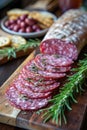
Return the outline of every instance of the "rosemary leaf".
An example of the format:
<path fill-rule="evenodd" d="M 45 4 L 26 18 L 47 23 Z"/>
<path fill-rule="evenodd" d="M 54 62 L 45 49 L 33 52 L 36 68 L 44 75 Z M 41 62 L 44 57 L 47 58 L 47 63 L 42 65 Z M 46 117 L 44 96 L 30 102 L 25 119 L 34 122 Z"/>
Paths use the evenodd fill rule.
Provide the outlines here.
<path fill-rule="evenodd" d="M 27 44 L 20 45 L 17 49 L 16 51 L 20 51 L 21 50 L 25 51 L 29 48 L 34 48 L 40 45 L 40 40 L 38 39 L 32 40 L 34 39 L 29 39 L 29 41 L 27 41 Z"/>

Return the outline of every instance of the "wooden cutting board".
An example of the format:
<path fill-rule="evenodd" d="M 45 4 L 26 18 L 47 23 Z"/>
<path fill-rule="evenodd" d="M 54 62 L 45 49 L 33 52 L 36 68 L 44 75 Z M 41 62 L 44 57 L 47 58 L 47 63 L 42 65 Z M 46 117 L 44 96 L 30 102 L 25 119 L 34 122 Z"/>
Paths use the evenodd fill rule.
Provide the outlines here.
<path fill-rule="evenodd" d="M 23 128 L 35 130 L 45 130 L 43 129 L 48 130 L 80 130 L 82 129 L 84 125 L 84 121 L 87 111 L 87 90 L 85 91 L 83 95 L 78 95 L 77 99 L 78 101 L 78 103 L 77 104 L 73 104 L 72 107 L 72 111 L 66 111 L 67 121 L 68 122 L 67 125 L 63 124 L 62 125 L 61 127 L 56 125 L 50 121 L 46 123 L 43 123 L 43 118 L 42 120 L 41 115 L 37 115 L 36 112 L 30 111 L 21 111 L 18 109 L 17 109 L 10 105 L 8 101 L 5 96 L 5 92 L 6 90 L 9 86 L 9 85 L 12 81 L 12 80 L 16 78 L 16 77 L 19 73 L 24 65 L 30 60 L 35 57 L 35 56 L 38 52 L 38 50 L 34 51 L 19 67 L 11 76 L 1 87 L 0 90 L 0 122 L 3 123 L 8 124 L 13 126 L 17 126 Z"/>

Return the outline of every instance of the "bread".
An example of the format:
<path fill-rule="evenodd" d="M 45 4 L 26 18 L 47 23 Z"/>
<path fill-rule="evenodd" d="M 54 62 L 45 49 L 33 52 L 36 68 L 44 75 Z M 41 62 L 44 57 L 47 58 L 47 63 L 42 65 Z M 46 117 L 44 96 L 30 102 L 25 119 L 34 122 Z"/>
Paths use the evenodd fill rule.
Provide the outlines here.
<path fill-rule="evenodd" d="M 29 12 L 29 17 L 31 17 L 35 19 L 45 26 L 48 27 L 50 27 L 53 23 L 54 22 L 52 16 L 45 14 L 43 14 L 37 11 L 31 11 L 33 12 Z"/>
<path fill-rule="evenodd" d="M 29 11 L 20 9 L 15 8 L 15 9 L 10 10 L 7 12 L 7 16 L 11 17 L 12 16 L 16 17 L 20 16 L 24 14 L 29 14 Z"/>
<path fill-rule="evenodd" d="M 24 38 L 20 36 L 15 36 L 15 35 L 11 37 L 11 46 L 15 47 L 15 48 L 19 47 L 19 46 L 27 43 L 25 39 Z"/>
<path fill-rule="evenodd" d="M 1 48 L 5 46 L 9 46 L 11 42 L 9 37 L 4 36 L 0 36 L 0 48 Z"/>

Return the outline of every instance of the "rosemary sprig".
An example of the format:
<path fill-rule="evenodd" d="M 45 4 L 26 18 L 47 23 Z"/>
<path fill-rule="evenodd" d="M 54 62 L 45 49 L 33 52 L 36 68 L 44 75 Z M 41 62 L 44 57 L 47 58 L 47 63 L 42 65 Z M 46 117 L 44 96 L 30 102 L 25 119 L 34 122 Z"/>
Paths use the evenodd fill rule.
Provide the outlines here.
<path fill-rule="evenodd" d="M 29 48 L 34 48 L 38 46 L 39 46 L 40 42 L 40 40 L 38 39 L 32 40 L 34 39 L 29 39 L 31 40 L 27 41 L 27 44 L 23 44 L 18 47 L 19 48 L 10 47 L 6 47 L 2 49 L 0 49 L 0 57 L 8 57 L 8 59 L 11 57 L 16 58 L 16 52 L 21 51 L 21 50 L 25 51 Z"/>
<path fill-rule="evenodd" d="M 31 40 L 27 41 L 27 44 L 20 45 L 17 49 L 17 51 L 24 50 L 22 51 L 26 51 L 29 47 L 31 48 L 35 47 L 34 48 L 40 45 L 40 40 L 38 39 L 32 40 L 34 39 L 29 39 Z"/>
<path fill-rule="evenodd" d="M 82 60 L 80 60 L 78 64 L 78 68 L 73 69 L 73 71 L 76 73 L 74 74 L 73 75 L 68 77 L 68 82 L 66 83 L 65 84 L 60 90 L 60 93 L 53 97 L 54 98 L 49 101 L 52 105 L 50 107 L 43 109 L 39 111 L 38 112 L 38 113 L 42 112 L 44 113 L 43 116 L 44 122 L 49 121 L 47 120 L 53 119 L 51 120 L 56 122 L 54 123 L 61 125 L 62 120 L 64 120 L 64 121 L 66 125 L 67 121 L 65 115 L 65 109 L 70 110 L 72 110 L 71 106 L 71 102 L 77 103 L 76 98 L 75 100 L 75 96 L 78 92 L 79 93 L 83 91 L 82 86 L 86 81 L 87 75 L 87 54 L 86 57 Z"/>
<path fill-rule="evenodd" d="M 11 57 L 11 56 L 15 58 L 16 58 L 16 55 L 15 48 L 11 47 L 7 47 L 3 49 L 0 49 L 0 57 L 6 57 L 7 55 L 8 59 Z"/>

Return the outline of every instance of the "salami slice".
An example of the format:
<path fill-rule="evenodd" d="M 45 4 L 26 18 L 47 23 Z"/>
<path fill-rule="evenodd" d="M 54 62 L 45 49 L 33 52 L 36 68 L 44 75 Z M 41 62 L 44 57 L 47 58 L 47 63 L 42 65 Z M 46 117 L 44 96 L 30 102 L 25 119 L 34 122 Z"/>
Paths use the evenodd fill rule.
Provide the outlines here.
<path fill-rule="evenodd" d="M 60 39 L 61 40 L 57 39 L 50 39 L 42 41 L 42 43 L 40 45 L 40 50 L 43 54 L 47 54 L 51 55 L 49 54 L 63 55 L 72 59 L 72 60 L 76 60 L 78 56 L 78 53 L 76 45 L 67 41 L 64 41 Z"/>
<path fill-rule="evenodd" d="M 54 83 L 50 85 L 44 86 L 46 85 L 40 86 L 36 86 L 32 84 L 31 83 L 28 87 L 31 89 L 33 90 L 31 91 L 43 93 L 48 92 L 52 92 L 56 89 L 59 88 L 60 84 L 61 83 L 57 82 L 55 83 Z"/>
<path fill-rule="evenodd" d="M 26 67 L 27 71 L 28 71 L 35 76 L 39 76 L 38 75 L 45 78 L 46 79 L 58 79 L 63 77 L 67 75 L 64 73 L 55 73 L 44 71 L 38 69 L 34 62 L 34 60 L 32 60 L 31 64 L 27 65 Z"/>
<path fill-rule="evenodd" d="M 39 75 L 35 76 L 37 75 L 32 72 L 32 74 L 30 70 L 29 72 L 29 68 L 28 70 L 30 64 L 30 62 L 28 66 L 27 64 L 22 70 L 20 73 L 21 76 L 25 79 L 29 79 L 36 80 L 37 81 L 41 79 L 42 80 L 43 80 L 45 79 L 41 76 Z"/>
<path fill-rule="evenodd" d="M 67 75 L 64 73 L 54 73 L 45 71 L 41 71 L 40 69 L 39 73 L 40 75 L 47 79 L 57 79 L 65 77 Z"/>
<path fill-rule="evenodd" d="M 57 81 L 52 79 L 51 78 L 47 79 L 39 75 L 37 76 L 29 72 L 30 71 L 25 69 L 25 68 L 23 69 L 22 70 L 19 75 L 19 76 L 25 80 L 29 80 L 27 81 L 31 82 L 36 85 L 36 84 L 39 85 L 44 85 L 42 84 L 47 85 L 48 85 L 53 83 Z"/>
<path fill-rule="evenodd" d="M 51 96 L 48 97 L 43 99 L 31 99 L 26 96 L 22 94 L 18 94 L 20 93 L 16 90 L 16 88 L 12 86 L 13 87 L 11 87 L 7 90 L 6 95 L 8 99 L 11 103 L 11 104 L 19 109 L 24 110 L 37 110 L 41 108 L 46 106 L 48 104 L 48 100 L 51 99 Z"/>
<path fill-rule="evenodd" d="M 52 65 L 56 67 L 65 67 L 69 66 L 73 63 L 72 59 L 69 58 L 62 55 L 53 55 L 43 54 L 39 54 L 35 57 L 35 61 L 37 64 L 41 64 L 41 65 L 43 68 L 47 65 Z"/>
<path fill-rule="evenodd" d="M 53 72 L 53 73 L 66 72 L 70 70 L 71 68 L 71 66 L 62 66 L 64 67 L 60 66 L 56 66 L 56 63 L 50 61 L 49 63 L 49 61 L 44 59 L 45 58 L 39 58 L 40 55 L 41 55 L 43 54 L 39 54 L 39 55 L 37 55 L 34 61 L 35 61 L 35 65 L 40 69 L 44 71 Z M 46 58 L 49 59 L 49 57 Z M 44 55 L 43 57 L 45 57 Z M 44 61 L 44 62 L 43 63 L 43 61 Z M 57 61 L 56 60 L 56 62 L 57 62 Z M 51 63 L 50 64 L 50 62 L 51 62 Z M 53 65 L 50 65 L 51 64 Z M 54 65 L 55 65 L 55 66 L 54 67 Z"/>
<path fill-rule="evenodd" d="M 51 93 L 49 92 L 46 93 L 34 92 L 28 87 L 26 87 L 30 85 L 29 82 L 28 82 L 23 79 L 19 80 L 21 79 L 19 78 L 15 80 L 13 84 L 13 86 L 17 89 L 20 94 L 23 94 L 29 98 L 33 99 L 44 98 L 45 98 L 51 95 Z"/>
<path fill-rule="evenodd" d="M 40 86 L 44 85 L 47 86 L 45 85 L 50 85 L 56 82 L 56 80 L 51 80 L 47 79 L 49 80 L 45 80 L 41 79 L 37 80 L 28 79 L 29 82 L 36 86 Z"/>

